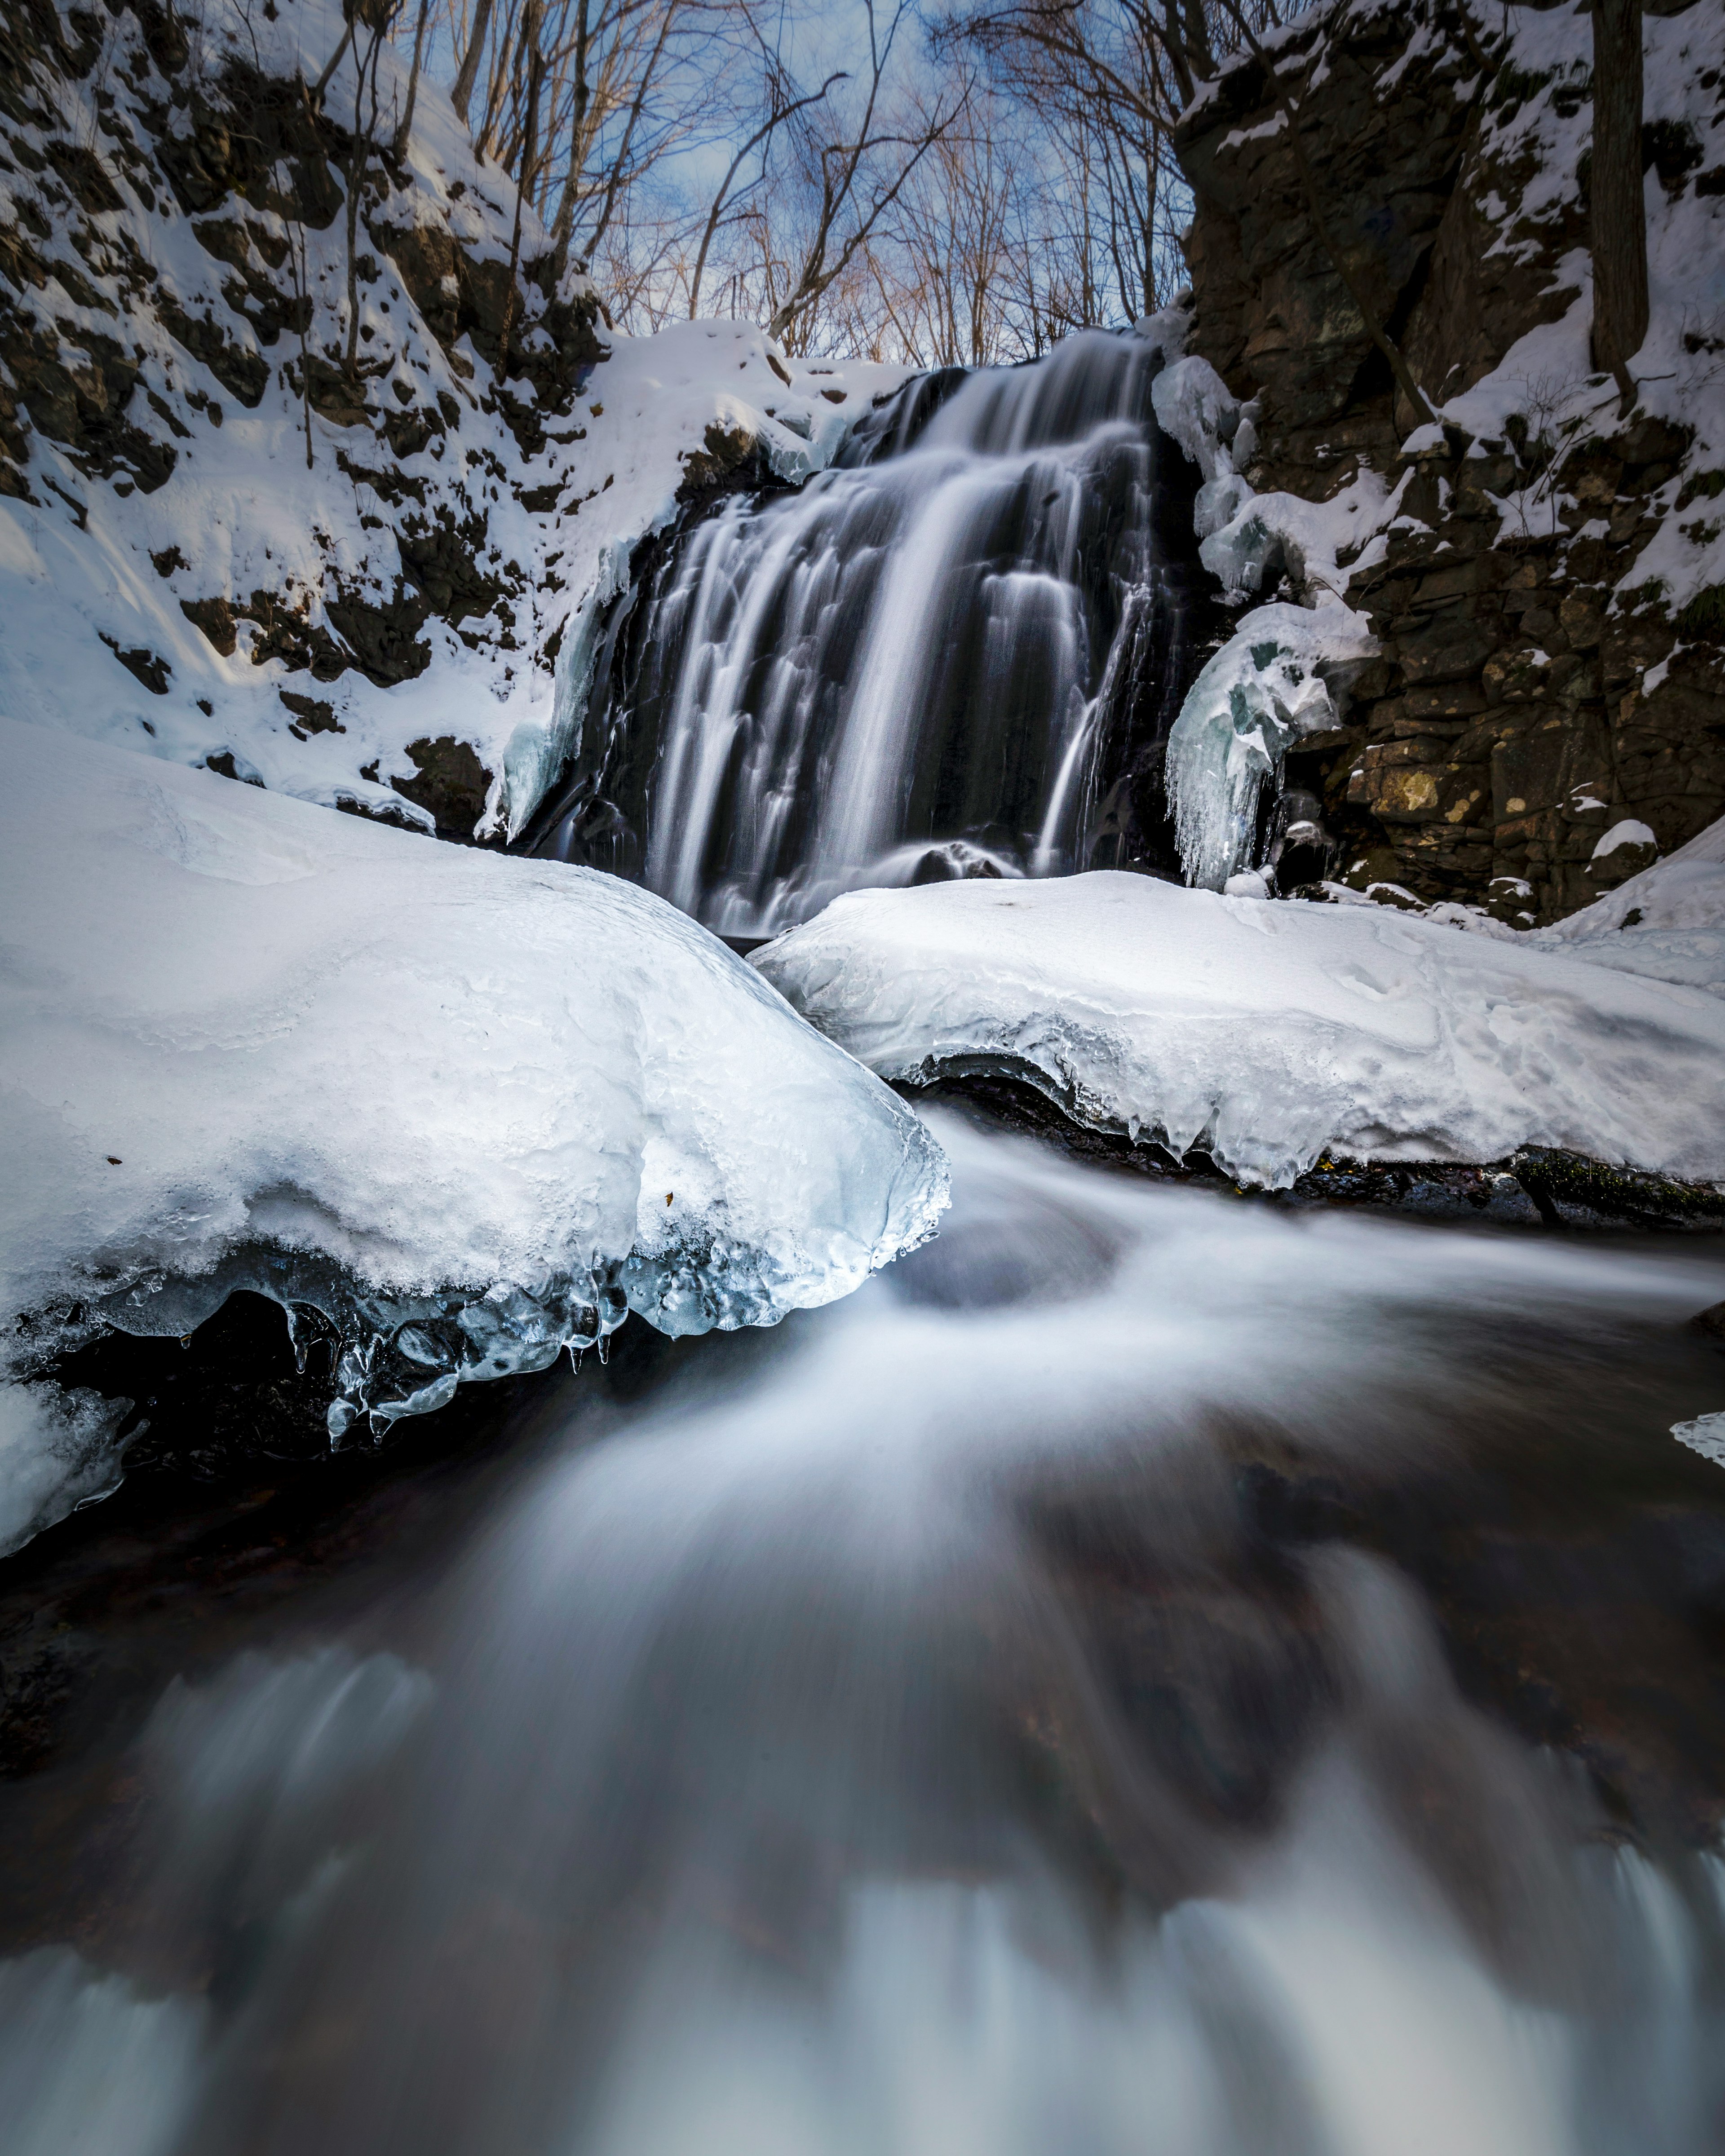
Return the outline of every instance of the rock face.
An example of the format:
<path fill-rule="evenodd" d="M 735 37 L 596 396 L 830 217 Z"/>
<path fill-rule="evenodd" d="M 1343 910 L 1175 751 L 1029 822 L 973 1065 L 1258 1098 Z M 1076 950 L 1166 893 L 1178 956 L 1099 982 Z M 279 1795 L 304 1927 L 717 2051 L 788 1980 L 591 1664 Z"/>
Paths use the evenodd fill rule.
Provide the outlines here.
<path fill-rule="evenodd" d="M 424 828 L 471 836 L 494 776 L 466 742 L 459 778 L 427 776 L 423 755 L 444 727 L 392 711 L 377 695 L 426 677 L 443 715 L 534 685 L 548 705 L 562 613 L 533 544 L 564 495 L 577 391 L 604 355 L 591 285 L 559 266 L 531 213 L 519 219 L 506 175 L 477 159 L 439 88 L 419 82 L 412 133 L 397 131 L 408 94 L 406 59 L 390 47 L 380 54 L 381 116 L 362 132 L 344 14 L 331 0 L 275 0 L 258 18 L 224 0 L 188 9 L 119 0 L 100 17 L 54 0 L 0 0 L 8 62 L 0 85 L 0 521 L 24 533 L 6 564 L 62 612 L 33 642 L 18 593 L 0 690 L 16 716 L 96 725 L 131 745 L 388 817 L 432 790 Z M 100 641 L 114 654 L 92 669 L 83 646 Z"/>
<path fill-rule="evenodd" d="M 1183 121 L 1176 145 L 1197 204 L 1187 249 L 1196 302 L 1193 345 L 1256 410 L 1253 486 L 1326 502 L 1368 465 L 1402 485 L 1386 539 L 1367 554 L 1345 595 L 1368 615 L 1384 654 L 1356 683 L 1347 727 L 1305 743 L 1288 776 L 1320 793 L 1355 885 L 1394 885 L 1419 899 L 1481 903 L 1517 925 L 1565 914 L 1609 889 L 1644 857 L 1599 842 L 1626 820 L 1645 824 L 1666 853 L 1725 813 L 1725 594 L 1714 584 L 1684 595 L 1682 563 L 1715 545 L 1725 451 L 1651 382 L 1626 420 L 1605 377 L 1588 377 L 1587 175 L 1591 44 L 1585 8 L 1518 8 L 1515 35 L 1486 51 L 1448 0 L 1425 10 L 1360 0 L 1315 13 L 1276 46 L 1278 90 L 1257 58 L 1234 68 Z M 1635 372 L 1650 378 L 1667 363 L 1659 338 L 1661 282 L 1676 368 L 1717 372 L 1718 322 L 1681 303 L 1684 272 L 1700 293 L 1708 244 L 1723 246 L 1712 198 L 1725 190 L 1718 23 L 1709 8 L 1671 1 L 1651 10 L 1645 158 L 1656 263 L 1656 328 Z M 1316 225 L 1288 129 L 1293 110 L 1327 229 L 1445 424 L 1421 433 Z"/>

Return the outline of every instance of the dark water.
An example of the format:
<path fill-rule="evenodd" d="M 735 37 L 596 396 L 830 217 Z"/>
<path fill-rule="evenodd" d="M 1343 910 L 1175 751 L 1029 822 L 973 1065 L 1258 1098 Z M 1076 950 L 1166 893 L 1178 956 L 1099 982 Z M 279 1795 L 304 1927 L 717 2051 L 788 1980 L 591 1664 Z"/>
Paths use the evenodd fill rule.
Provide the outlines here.
<path fill-rule="evenodd" d="M 1725 1363 L 1683 1321 L 1725 1291 L 1716 1251 L 1415 1227 L 1148 1187 L 943 1116 L 957 1200 L 942 1237 L 844 1304 L 752 1338 L 685 1343 L 651 1384 L 562 1380 L 493 1476 L 449 1481 L 439 1533 L 403 1539 L 371 1589 L 282 1596 L 162 1691 L 110 1779 L 124 1797 L 76 1845 L 40 1845 L 67 1874 L 65 1938 L 0 1964 L 0 2115 L 7 2156 L 893 2156 L 1172 2151 L 1201 2156 L 1701 2156 L 1725 2127 L 1725 1476 L 1673 1443 L 1671 1422 L 1725 1404 Z"/>
<path fill-rule="evenodd" d="M 1155 426 L 1149 395 L 1159 355 L 1142 339 L 1087 331 L 1031 367 L 925 378 L 860 430 L 845 458 L 793 495 L 734 497 L 692 528 L 613 615 L 569 787 L 543 815 L 535 850 L 636 876 L 722 934 L 758 937 L 812 916 L 839 891 L 965 873 L 1045 875 L 1116 862 L 1147 837 L 1136 821 L 1159 798 L 1159 748 L 1197 665 L 1202 599 L 1189 514 L 1196 473 Z"/>

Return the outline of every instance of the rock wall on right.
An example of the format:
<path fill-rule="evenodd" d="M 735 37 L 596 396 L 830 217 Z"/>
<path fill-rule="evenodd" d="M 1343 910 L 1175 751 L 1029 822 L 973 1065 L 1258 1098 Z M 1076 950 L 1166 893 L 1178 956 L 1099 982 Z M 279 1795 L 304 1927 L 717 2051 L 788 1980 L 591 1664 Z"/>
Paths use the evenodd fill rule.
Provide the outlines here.
<path fill-rule="evenodd" d="M 1245 475 L 1259 495 L 1336 503 L 1368 472 L 1382 479 L 1382 514 L 1320 568 L 1291 549 L 1270 562 L 1257 597 L 1315 599 L 1321 576 L 1368 619 L 1380 654 L 1355 678 L 1342 726 L 1298 744 L 1290 774 L 1322 795 L 1343 880 L 1398 901 L 1460 901 L 1522 926 L 1571 912 L 1725 814 L 1725 13 L 1710 0 L 1647 5 L 1644 150 L 1653 318 L 1629 413 L 1589 351 L 1592 26 L 1586 5 L 1512 6 L 1482 30 L 1453 6 L 1337 0 L 1231 68 L 1185 116 L 1175 144 L 1195 200 L 1186 247 L 1194 299 L 1191 345 L 1250 405 L 1256 444 Z M 1365 310 L 1403 355 L 1438 420 L 1429 425 L 1396 384 Z"/>

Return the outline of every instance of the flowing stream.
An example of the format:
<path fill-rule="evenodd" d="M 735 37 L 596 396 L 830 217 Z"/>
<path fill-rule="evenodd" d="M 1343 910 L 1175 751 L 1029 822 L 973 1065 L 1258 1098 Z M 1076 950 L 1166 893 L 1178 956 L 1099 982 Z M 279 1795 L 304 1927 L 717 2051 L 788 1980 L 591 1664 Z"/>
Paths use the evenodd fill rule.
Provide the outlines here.
<path fill-rule="evenodd" d="M 1156 428 L 1149 394 L 1160 355 L 1139 337 L 1086 331 L 1032 366 L 922 378 L 856 429 L 838 465 L 789 495 L 732 496 L 691 529 L 617 610 L 598 665 L 572 782 L 544 816 L 534 850 L 632 875 L 723 934 L 762 937 L 811 915 L 845 889 L 967 874 L 1045 875 L 1111 862 L 1136 775 L 1153 761 L 1195 667 L 1194 621 L 1201 610 L 1191 525 L 1193 473 Z"/>
<path fill-rule="evenodd" d="M 1725 2125 L 1725 1866 L 1718 1853 L 1725 1478 L 1671 1440 L 1670 1423 L 1725 1402 L 1725 1365 L 1682 1322 L 1722 1291 L 1717 1255 L 1294 1212 L 1082 1166 L 932 1110 L 955 1164 L 955 1209 L 941 1237 L 843 1303 L 763 1334 L 684 1344 L 660 1380 L 619 1389 L 614 1370 L 559 1381 L 517 1466 L 418 1597 L 280 1617 L 228 1663 L 167 1686 L 126 1755 L 125 1830 L 109 1829 L 110 1924 L 0 1964 L 0 2118 L 15 2156 L 1704 2156 Z M 1493 1697 L 1491 1671 L 1549 1721 L 1543 1741 Z"/>

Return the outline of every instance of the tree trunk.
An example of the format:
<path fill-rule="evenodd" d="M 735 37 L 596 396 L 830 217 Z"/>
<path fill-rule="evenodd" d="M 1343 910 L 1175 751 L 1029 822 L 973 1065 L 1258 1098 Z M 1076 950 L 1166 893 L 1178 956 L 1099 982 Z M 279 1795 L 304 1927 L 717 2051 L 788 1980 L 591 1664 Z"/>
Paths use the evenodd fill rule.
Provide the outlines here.
<path fill-rule="evenodd" d="M 420 0 L 415 33 L 408 85 L 404 108 L 401 114 L 393 145 L 393 153 L 398 162 L 405 157 L 410 142 L 424 36 L 429 18 L 430 0 Z"/>
<path fill-rule="evenodd" d="M 1591 234 L 1594 276 L 1593 339 L 1596 364 L 1612 372 L 1620 388 L 1625 414 L 1634 403 L 1635 388 L 1627 365 L 1645 341 L 1649 320 L 1646 234 L 1640 137 L 1643 90 L 1642 0 L 1594 0 L 1594 120 L 1591 168 Z"/>
<path fill-rule="evenodd" d="M 453 105 L 464 126 L 468 125 L 469 107 L 481 60 L 493 7 L 493 0 L 480 0 L 468 48 L 450 95 Z"/>

